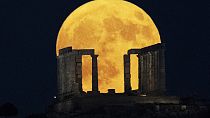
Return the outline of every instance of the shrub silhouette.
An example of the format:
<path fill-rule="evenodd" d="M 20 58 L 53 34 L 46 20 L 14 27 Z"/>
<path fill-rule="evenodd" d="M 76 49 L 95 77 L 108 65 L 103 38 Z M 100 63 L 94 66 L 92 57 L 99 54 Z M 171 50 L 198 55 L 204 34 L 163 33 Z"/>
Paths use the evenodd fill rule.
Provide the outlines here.
<path fill-rule="evenodd" d="M 16 106 L 10 103 L 6 103 L 0 106 L 0 116 L 4 116 L 5 118 L 9 117 L 16 116 L 18 115 L 18 111 L 16 107 L 14 107 Z"/>

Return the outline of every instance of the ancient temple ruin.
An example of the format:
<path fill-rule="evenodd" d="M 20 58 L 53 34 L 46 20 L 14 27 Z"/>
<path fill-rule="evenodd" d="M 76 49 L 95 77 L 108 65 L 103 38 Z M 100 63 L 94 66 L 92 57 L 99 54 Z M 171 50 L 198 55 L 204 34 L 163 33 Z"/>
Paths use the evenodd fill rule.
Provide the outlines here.
<path fill-rule="evenodd" d="M 57 57 L 58 71 L 58 99 L 61 101 L 65 99 L 71 98 L 75 96 L 80 96 L 88 94 L 98 95 L 100 92 L 98 89 L 98 64 L 97 59 L 98 55 L 96 55 L 94 49 L 72 49 L 72 47 L 68 47 L 68 48 L 61 49 L 59 52 L 59 56 Z M 134 55 L 133 54 L 137 55 L 138 59 L 138 74 L 139 84 L 138 82 L 139 88 L 136 94 L 134 95 L 144 95 L 151 96 L 160 95 L 164 95 L 165 89 L 165 74 L 164 45 L 162 44 L 158 44 L 151 46 L 141 49 L 131 49 L 123 56 L 122 54 L 122 58 L 124 58 L 124 85 L 125 95 L 130 95 L 134 93 L 131 89 L 131 85 L 130 78 L 131 80 L 130 65 L 130 55 Z M 82 57 L 83 55 L 87 55 L 91 56 L 92 60 L 92 92 L 85 93 L 82 89 Z M 109 90 L 109 93 L 115 93 L 114 90 Z"/>
<path fill-rule="evenodd" d="M 164 51 L 165 53 L 165 48 L 164 44 L 158 44 L 140 49 L 131 49 L 127 51 L 127 54 L 121 56 L 124 60 L 124 85 L 125 93 L 115 93 L 115 89 L 109 89 L 107 93 L 101 93 L 98 89 L 98 70 L 97 57 L 101 55 L 95 55 L 94 49 L 72 49 L 72 47 L 64 48 L 59 51 L 59 56 L 57 56 L 58 72 L 58 93 L 57 97 L 51 106 L 49 106 L 47 114 L 48 118 L 87 118 L 85 117 L 98 118 L 102 117 L 105 118 L 114 118 L 118 117 L 129 118 L 137 118 L 140 116 L 144 116 L 145 113 L 152 115 L 157 114 L 161 116 L 162 113 L 168 114 L 169 113 L 173 114 L 182 112 L 183 113 L 188 113 L 189 111 L 194 114 L 194 111 L 198 109 L 198 105 L 194 103 L 194 101 L 189 101 L 176 96 L 169 96 L 165 95 L 166 88 L 165 69 L 165 58 Z M 89 55 L 92 59 L 92 91 L 87 92 L 87 93 L 82 90 L 82 55 Z M 136 55 L 138 58 L 138 77 L 139 81 L 138 86 L 138 90 L 131 90 L 131 78 L 130 65 L 131 67 L 130 58 L 131 55 Z M 202 107 L 206 108 L 206 106 L 200 105 L 200 111 L 205 112 Z"/>
<path fill-rule="evenodd" d="M 127 54 L 121 56 L 124 60 L 124 93 L 115 93 L 115 89 L 109 89 L 107 93 L 101 93 L 98 89 L 98 64 L 97 57 L 101 55 L 96 55 L 94 49 L 72 49 L 72 47 L 69 47 L 59 50 L 59 56 L 57 56 L 57 60 L 58 90 L 58 94 L 55 102 L 49 109 L 49 116 L 50 118 L 71 117 L 75 117 L 75 114 L 79 115 L 87 113 L 92 113 L 93 110 L 99 112 L 104 111 L 105 114 L 109 114 L 116 106 L 117 109 L 124 108 L 127 113 L 131 108 L 135 108 L 137 112 L 138 106 L 149 104 L 153 104 L 154 107 L 158 107 L 155 105 L 162 105 L 171 104 L 178 105 L 180 102 L 179 98 L 175 96 L 165 96 L 166 87 L 165 86 L 166 81 L 165 78 L 165 65 L 164 44 L 157 44 L 141 49 L 131 49 L 127 51 Z M 82 55 L 89 55 L 92 59 L 92 91 L 84 92 L 82 88 Z M 138 58 L 138 77 L 139 81 L 138 86 L 138 90 L 131 90 L 131 83 L 130 60 L 130 55 L 136 55 Z"/>
<path fill-rule="evenodd" d="M 61 100 L 70 98 L 73 96 L 79 96 L 84 93 L 82 89 L 82 56 L 84 55 L 88 55 L 92 57 L 92 93 L 99 93 L 98 86 L 98 72 L 97 59 L 98 55 L 95 55 L 94 50 L 95 49 L 87 49 L 77 50 L 73 50 L 72 47 L 68 47 L 68 48 L 61 49 L 59 52 L 59 56 L 57 58 L 57 64 L 58 86 L 58 99 Z"/>
<path fill-rule="evenodd" d="M 132 49 L 128 50 L 128 53 L 124 55 L 124 78 L 125 82 L 124 83 L 125 93 L 128 93 L 132 91 L 131 89 L 131 85 L 130 81 L 131 77 L 130 68 L 130 55 L 134 54 L 137 55 L 138 59 L 138 77 L 139 81 L 138 86 L 138 93 L 142 95 L 164 95 L 165 90 L 166 92 L 165 83 L 165 57 L 164 52 L 165 54 L 164 45 L 165 44 L 158 44 L 151 46 L 141 49 Z"/>

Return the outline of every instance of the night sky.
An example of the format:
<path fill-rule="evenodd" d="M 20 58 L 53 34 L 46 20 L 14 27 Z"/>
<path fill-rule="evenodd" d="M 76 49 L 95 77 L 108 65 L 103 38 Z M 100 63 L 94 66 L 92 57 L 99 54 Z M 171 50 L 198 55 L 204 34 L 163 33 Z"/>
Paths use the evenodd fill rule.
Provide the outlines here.
<path fill-rule="evenodd" d="M 26 0 L 15 0 L 11 1 L 5 0 L 0 0 L 0 50 L 1 54 L 0 59 L 0 104 L 7 102 L 14 103 L 18 108 L 21 117 L 31 113 L 43 112 L 52 101 L 56 93 L 56 57 L 55 53 L 57 34 L 63 22 L 72 11 L 81 5 L 87 2 L 87 0 L 36 0 L 32 1 Z M 210 97 L 210 12 L 210 2 L 206 1 L 190 0 L 176 1 L 178 0 L 128 0 L 142 8 L 151 16 L 159 30 L 162 41 L 166 43 L 166 63 L 167 85 L 168 93 L 172 95 L 181 95 L 187 96 L 194 95 L 206 97 Z"/>

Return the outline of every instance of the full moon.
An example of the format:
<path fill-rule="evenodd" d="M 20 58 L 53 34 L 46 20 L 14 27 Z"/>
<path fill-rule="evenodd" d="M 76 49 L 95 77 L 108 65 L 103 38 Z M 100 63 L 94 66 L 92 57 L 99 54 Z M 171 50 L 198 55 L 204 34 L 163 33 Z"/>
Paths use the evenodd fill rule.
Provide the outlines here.
<path fill-rule="evenodd" d="M 124 78 L 123 59 L 123 55 L 127 53 L 127 50 L 134 48 L 142 48 L 156 44 L 161 42 L 159 33 L 157 28 L 153 21 L 147 13 L 143 10 L 137 6 L 129 2 L 122 0 L 96 0 L 87 3 L 81 6 L 71 13 L 64 22 L 59 32 L 57 40 L 56 50 L 57 56 L 59 50 L 70 46 L 74 49 L 95 49 L 95 53 L 99 55 L 98 60 L 98 70 L 99 86 L 99 90 L 103 93 L 107 92 L 108 89 L 115 89 L 119 93 L 124 92 Z M 84 56 L 83 60 L 83 74 L 83 91 L 92 91 L 92 82 L 91 57 Z M 131 75 L 132 89 L 138 89 L 138 62 L 136 56 L 131 56 Z"/>

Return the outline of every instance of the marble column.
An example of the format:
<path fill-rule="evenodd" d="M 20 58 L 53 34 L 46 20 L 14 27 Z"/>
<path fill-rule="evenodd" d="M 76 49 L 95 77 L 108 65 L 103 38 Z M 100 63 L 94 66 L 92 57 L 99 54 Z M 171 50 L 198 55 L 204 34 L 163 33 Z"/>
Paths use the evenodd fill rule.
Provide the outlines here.
<path fill-rule="evenodd" d="M 131 91 L 131 86 L 130 77 L 131 79 L 130 70 L 130 55 L 124 55 L 124 87 L 125 93 L 130 93 Z"/>
<path fill-rule="evenodd" d="M 97 59 L 98 55 L 91 55 L 92 59 L 92 91 L 94 92 L 98 92 L 98 64 Z"/>
<path fill-rule="evenodd" d="M 141 67 L 142 63 L 141 65 L 142 61 L 142 56 L 139 54 L 137 55 L 138 59 L 138 92 L 141 93 L 142 91 L 142 69 Z"/>
<path fill-rule="evenodd" d="M 76 58 L 76 81 L 78 84 L 79 92 L 82 93 L 83 92 L 82 87 L 82 55 L 77 55 Z"/>
<path fill-rule="evenodd" d="M 141 68 L 142 69 L 141 72 L 141 80 L 142 84 L 140 85 L 142 85 L 141 90 L 141 94 L 145 95 L 146 93 L 147 95 L 147 58 L 145 57 L 148 57 L 144 54 L 143 56 L 142 54 Z"/>

